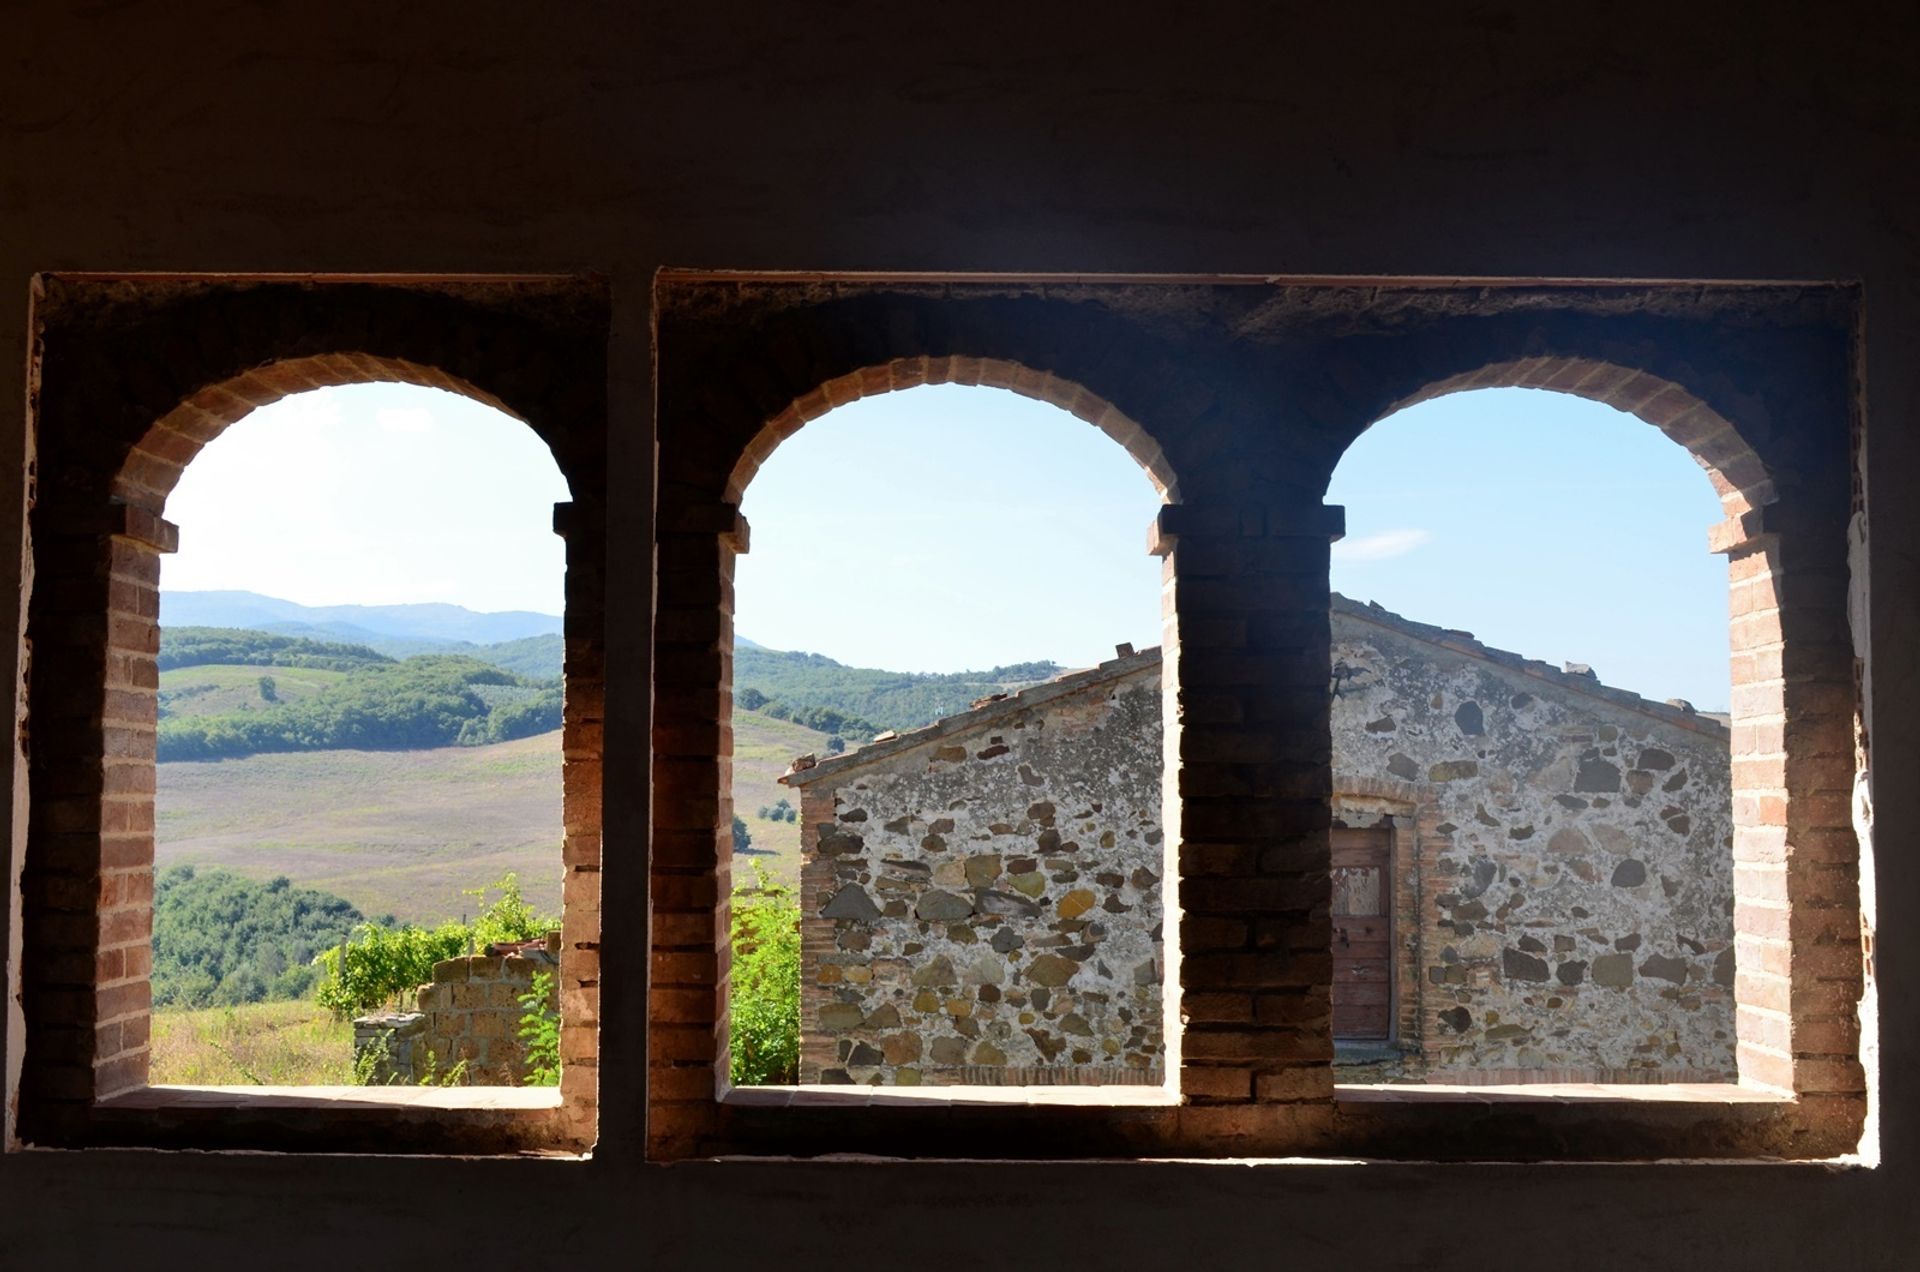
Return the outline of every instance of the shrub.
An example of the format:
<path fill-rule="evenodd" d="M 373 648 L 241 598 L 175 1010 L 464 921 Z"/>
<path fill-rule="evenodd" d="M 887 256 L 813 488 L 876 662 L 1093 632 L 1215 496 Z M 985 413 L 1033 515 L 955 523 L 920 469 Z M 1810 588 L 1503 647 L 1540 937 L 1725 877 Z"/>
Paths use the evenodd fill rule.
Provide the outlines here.
<path fill-rule="evenodd" d="M 539 915 L 521 894 L 516 874 L 510 871 L 487 888 L 467 890 L 465 894 L 483 900 L 491 890 L 501 894 L 472 924 L 449 922 L 433 928 L 360 924 L 344 944 L 324 951 L 313 961 L 324 971 L 316 1001 L 339 1016 L 352 1016 L 396 1001 L 432 979 L 434 964 L 495 943 L 511 943 L 535 939 L 558 925 L 558 919 Z"/>
<path fill-rule="evenodd" d="M 736 1086 L 798 1081 L 800 1018 L 800 910 L 795 890 L 767 877 L 755 862 L 751 884 L 735 889 L 732 901 L 731 1079 Z"/>
<path fill-rule="evenodd" d="M 523 1044 L 526 1069 L 522 1084 L 532 1086 L 558 1086 L 560 1077 L 559 1034 L 559 1016 L 552 1003 L 554 982 L 551 972 L 535 973 L 530 989 L 516 999 L 524 1011 L 516 1031 Z"/>

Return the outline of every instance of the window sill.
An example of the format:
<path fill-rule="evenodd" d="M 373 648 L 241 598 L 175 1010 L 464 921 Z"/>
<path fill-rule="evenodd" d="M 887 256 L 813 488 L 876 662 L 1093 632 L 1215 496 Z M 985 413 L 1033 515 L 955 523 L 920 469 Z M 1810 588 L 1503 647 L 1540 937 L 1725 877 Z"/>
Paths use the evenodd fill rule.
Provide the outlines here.
<path fill-rule="evenodd" d="M 1335 1099 L 1343 1103 L 1442 1105 L 1510 1104 L 1514 1103 L 1646 1105 L 1650 1104 L 1745 1105 L 1792 1105 L 1791 1095 L 1730 1083 L 1671 1084 L 1639 1083 L 1549 1083 L 1504 1085 L 1410 1084 L 1336 1084 Z"/>
<path fill-rule="evenodd" d="M 1107 1085 L 1002 1087 L 994 1086 L 875 1087 L 852 1085 L 820 1086 L 781 1085 L 730 1088 L 719 1099 L 727 1106 L 761 1108 L 943 1108 L 967 1106 L 1014 1107 L 1172 1107 L 1180 1105 L 1180 1093 L 1166 1085 L 1111 1084 Z"/>
<path fill-rule="evenodd" d="M 99 1101 L 97 1109 L 104 1112 L 125 1110 L 158 1111 L 213 1109 L 319 1109 L 336 1111 L 354 1109 L 392 1110 L 399 1109 L 533 1113 L 560 1108 L 559 1088 L 548 1087 L 296 1086 L 235 1086 L 152 1085 Z"/>
<path fill-rule="evenodd" d="M 557 1088 L 466 1087 L 250 1086 L 146 1086 L 95 1102 L 86 1134 L 68 1147 L 142 1147 L 217 1150 L 450 1155 L 581 1154 L 589 1148 L 592 1133 L 570 1118 Z"/>

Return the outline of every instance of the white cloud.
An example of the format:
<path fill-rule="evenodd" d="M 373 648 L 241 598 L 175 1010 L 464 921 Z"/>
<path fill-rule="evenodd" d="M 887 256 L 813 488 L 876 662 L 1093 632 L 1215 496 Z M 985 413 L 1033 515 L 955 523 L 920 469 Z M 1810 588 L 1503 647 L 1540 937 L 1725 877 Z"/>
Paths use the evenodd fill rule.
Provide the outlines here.
<path fill-rule="evenodd" d="M 1430 541 L 1432 535 L 1429 530 L 1416 528 L 1390 530 L 1344 539 L 1334 544 L 1331 550 L 1333 560 L 1347 563 L 1380 561 L 1406 555 Z"/>

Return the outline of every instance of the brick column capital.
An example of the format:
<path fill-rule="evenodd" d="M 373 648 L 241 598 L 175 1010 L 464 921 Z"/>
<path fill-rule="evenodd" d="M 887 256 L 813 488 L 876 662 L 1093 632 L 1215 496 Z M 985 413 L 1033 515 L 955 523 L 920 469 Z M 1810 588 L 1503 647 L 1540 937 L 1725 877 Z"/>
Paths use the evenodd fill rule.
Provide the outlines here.
<path fill-rule="evenodd" d="M 1338 542 L 1345 534 L 1345 507 L 1304 500 L 1283 503 L 1218 501 L 1190 501 L 1163 505 L 1149 530 L 1149 553 L 1164 556 L 1182 534 L 1222 538 L 1322 538 Z"/>
<path fill-rule="evenodd" d="M 114 499 L 103 505 L 51 508 L 39 520 L 40 529 L 55 535 L 124 538 L 163 554 L 176 553 L 179 545 L 179 528 L 145 507 Z"/>
<path fill-rule="evenodd" d="M 679 507 L 669 516 L 664 518 L 660 527 L 662 533 L 717 536 L 737 555 L 745 555 L 750 549 L 750 528 L 736 503 L 719 501 L 711 503 L 689 504 Z"/>

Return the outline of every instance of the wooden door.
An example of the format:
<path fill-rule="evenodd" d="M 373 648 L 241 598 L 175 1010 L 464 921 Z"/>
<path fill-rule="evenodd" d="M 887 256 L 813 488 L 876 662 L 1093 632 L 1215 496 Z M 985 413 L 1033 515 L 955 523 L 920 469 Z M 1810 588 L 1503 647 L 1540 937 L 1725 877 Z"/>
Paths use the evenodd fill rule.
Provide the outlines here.
<path fill-rule="evenodd" d="M 1335 1039 L 1382 1040 L 1390 1037 L 1392 990 L 1390 831 L 1386 829 L 1334 829 L 1332 833 L 1332 1031 Z"/>

